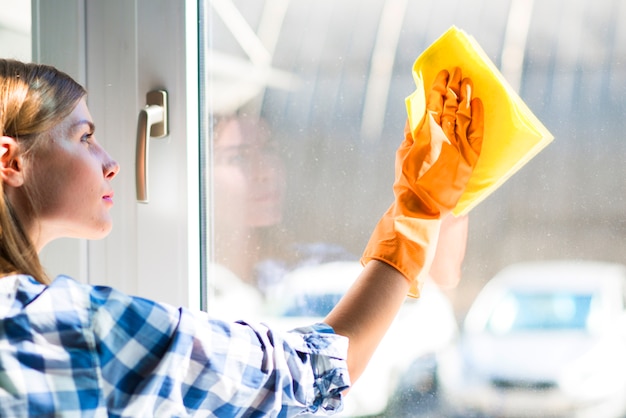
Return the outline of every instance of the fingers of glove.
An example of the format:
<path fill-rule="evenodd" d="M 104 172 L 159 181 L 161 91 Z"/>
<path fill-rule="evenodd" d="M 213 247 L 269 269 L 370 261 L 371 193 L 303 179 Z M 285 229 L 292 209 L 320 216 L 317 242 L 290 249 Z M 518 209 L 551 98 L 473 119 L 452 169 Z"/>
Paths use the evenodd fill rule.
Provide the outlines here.
<path fill-rule="evenodd" d="M 408 121 L 405 127 L 405 139 L 396 151 L 396 164 L 395 171 L 397 180 L 404 176 L 410 181 L 415 181 L 419 176 L 419 172 L 421 171 L 431 149 L 430 144 L 431 140 L 430 125 L 432 119 L 432 115 L 427 114 L 426 119 L 419 130 L 412 132 Z"/>
<path fill-rule="evenodd" d="M 473 87 L 472 80 L 466 77 L 461 83 L 459 94 L 460 98 L 459 105 L 456 115 L 456 122 L 455 135 L 457 140 L 456 145 L 465 159 L 468 155 L 471 158 L 474 153 L 469 142 L 468 131 L 473 118 L 471 103 L 473 91 Z"/>
<path fill-rule="evenodd" d="M 448 80 L 446 91 L 444 98 L 443 110 L 441 118 L 441 126 L 446 136 L 449 140 L 454 141 L 455 136 L 456 115 L 459 105 L 459 98 L 461 86 L 461 69 L 457 66 Z"/>
<path fill-rule="evenodd" d="M 462 132 L 460 128 L 457 132 L 459 141 L 458 144 L 460 152 L 464 159 L 470 167 L 474 168 L 480 154 L 483 142 L 484 126 L 484 110 L 482 102 L 479 98 L 475 98 L 470 102 L 471 112 L 471 118 Z"/>
<path fill-rule="evenodd" d="M 482 101 L 478 98 L 473 98 L 470 103 L 472 118 L 469 126 L 467 132 L 468 141 L 473 150 L 478 154 L 480 153 L 482 146 L 484 134 L 484 107 Z"/>
<path fill-rule="evenodd" d="M 473 83 L 470 78 L 466 78 L 462 80 L 459 91 L 459 95 L 460 99 L 457 112 L 457 115 L 461 120 L 456 123 L 463 123 L 465 120 L 469 126 L 472 117 L 471 112 L 471 108 L 470 103 L 473 97 Z"/>
<path fill-rule="evenodd" d="M 427 111 L 431 113 L 437 124 L 441 125 L 441 117 L 443 112 L 444 98 L 447 92 L 447 88 L 449 73 L 447 70 L 441 70 L 437 75 L 430 90 L 429 91 L 427 99 Z"/>
<path fill-rule="evenodd" d="M 413 135 L 410 124 L 409 119 L 407 118 L 404 129 L 404 142 L 412 144 L 414 140 Z"/>
<path fill-rule="evenodd" d="M 474 165 L 481 148 L 482 143 L 483 119 L 483 113 L 482 102 L 478 99 L 473 97 L 473 84 L 470 78 L 466 78 L 461 82 L 459 107 L 457 113 L 456 128 L 455 132 L 458 146 L 461 153 L 466 161 L 472 165 Z"/>

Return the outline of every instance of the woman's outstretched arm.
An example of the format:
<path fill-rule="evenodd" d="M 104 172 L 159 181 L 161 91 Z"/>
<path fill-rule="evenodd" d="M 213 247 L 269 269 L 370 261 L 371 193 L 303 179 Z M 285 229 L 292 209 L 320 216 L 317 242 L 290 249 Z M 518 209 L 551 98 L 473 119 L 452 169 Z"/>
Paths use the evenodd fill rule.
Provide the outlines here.
<path fill-rule="evenodd" d="M 461 69 L 457 68 L 451 73 L 442 69 L 426 96 L 426 112 L 417 116 L 410 109 L 404 140 L 397 150 L 394 187 L 395 200 L 377 224 L 366 247 L 361 260 L 365 268 L 349 291 L 324 320 L 339 334 L 348 337 L 349 343 L 347 363 L 352 382 L 357 380 L 395 317 L 406 296 L 419 297 L 421 285 L 428 275 L 435 253 L 442 221 L 455 207 L 466 186 L 482 147 L 484 111 L 480 100 L 473 97 L 473 85 L 469 78 L 462 79 Z M 418 121 L 412 120 L 412 116 L 422 118 Z"/>
<path fill-rule="evenodd" d="M 337 334 L 349 337 L 349 345 L 347 362 L 351 380 L 355 382 L 362 373 L 379 343 L 394 319 L 406 297 L 409 287 L 409 283 L 399 271 L 384 262 L 375 260 L 368 263 L 361 274 L 337 307 L 327 317 L 325 322 L 332 327 Z"/>

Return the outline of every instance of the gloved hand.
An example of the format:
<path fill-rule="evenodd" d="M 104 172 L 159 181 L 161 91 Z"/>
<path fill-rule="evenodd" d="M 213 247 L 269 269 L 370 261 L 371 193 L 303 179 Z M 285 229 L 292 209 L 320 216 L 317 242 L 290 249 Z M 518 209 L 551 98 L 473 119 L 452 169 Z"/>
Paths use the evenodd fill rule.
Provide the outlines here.
<path fill-rule="evenodd" d="M 461 68 L 455 68 L 451 76 L 447 70 L 442 70 L 436 77 L 432 87 L 426 94 L 426 113 L 415 130 L 411 131 L 408 121 L 405 130 L 405 138 L 396 153 L 394 192 L 395 201 L 381 218 L 372 234 L 361 259 L 362 265 L 373 259 L 384 261 L 399 270 L 411 284 L 409 296 L 418 297 L 423 278 L 427 275 L 435 252 L 441 221 L 456 205 L 464 190 L 480 153 L 484 128 L 484 112 L 481 100 L 473 97 L 473 85 L 469 78 L 462 79 Z"/>

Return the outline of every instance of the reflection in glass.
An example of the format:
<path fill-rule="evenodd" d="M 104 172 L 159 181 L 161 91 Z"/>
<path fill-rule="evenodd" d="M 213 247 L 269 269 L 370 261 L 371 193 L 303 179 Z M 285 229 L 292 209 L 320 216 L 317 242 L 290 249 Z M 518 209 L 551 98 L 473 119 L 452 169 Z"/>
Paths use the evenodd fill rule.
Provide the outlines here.
<path fill-rule="evenodd" d="M 418 302 L 436 304 L 438 314 L 424 313 L 426 325 L 449 315 L 460 324 L 479 291 L 498 270 L 522 260 L 587 259 L 622 262 L 626 240 L 626 181 L 626 141 L 622 141 L 626 125 L 626 32 L 621 24 L 626 18 L 626 6 L 618 1 L 564 1 L 486 0 L 481 2 L 384 0 L 283 0 L 204 0 L 210 16 L 204 50 L 207 110 L 204 116 L 213 130 L 207 145 L 209 238 L 209 310 L 248 318 L 247 311 L 259 319 L 291 299 L 280 284 L 288 273 L 310 266 L 348 259 L 357 259 L 376 221 L 391 201 L 394 151 L 401 140 L 405 117 L 404 98 L 414 90 L 411 70 L 414 59 L 452 24 L 473 35 L 523 99 L 557 139 L 545 151 L 471 212 L 469 241 L 459 287 Z M 503 300 L 488 323 L 493 334 L 539 327 L 549 337 L 562 328 L 601 332 L 606 314 L 595 306 L 605 303 L 590 295 L 563 292 L 557 296 L 516 293 Z M 383 413 L 391 417 L 437 416 L 440 405 L 437 385 L 431 384 L 428 397 L 416 390 L 415 380 L 408 379 L 405 388 L 388 388 L 390 402 Z M 527 349 L 514 361 L 504 362 L 500 371 L 512 363 L 528 365 L 525 370 L 540 368 L 547 352 Z M 456 325 L 439 324 L 419 333 L 419 344 L 435 340 L 435 331 L 445 329 L 450 341 L 457 335 Z M 571 373 L 576 400 L 582 398 L 578 382 L 585 374 L 573 366 Z M 433 350 L 416 365 L 430 364 L 413 375 L 435 369 Z M 488 358 L 494 347 L 478 350 L 478 358 Z M 231 146 L 221 141 L 228 130 L 234 132 Z M 612 376 L 615 380 L 626 372 L 616 363 Z M 542 416 L 542 410 L 527 407 L 528 416 Z M 259 203 L 252 200 L 256 192 L 264 196 Z M 472 411 L 463 411 L 462 416 L 472 416 Z M 256 183 L 263 176 L 267 184 Z"/>

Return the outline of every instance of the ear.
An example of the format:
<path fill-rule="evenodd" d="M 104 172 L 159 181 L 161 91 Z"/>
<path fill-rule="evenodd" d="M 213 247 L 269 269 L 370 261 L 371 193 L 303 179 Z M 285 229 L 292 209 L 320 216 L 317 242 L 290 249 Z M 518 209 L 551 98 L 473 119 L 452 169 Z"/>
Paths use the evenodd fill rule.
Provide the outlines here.
<path fill-rule="evenodd" d="M 14 187 L 19 187 L 23 185 L 24 181 L 22 166 L 22 158 L 19 154 L 19 146 L 17 142 L 13 137 L 3 136 L 0 139 L 0 178 L 4 184 Z"/>

